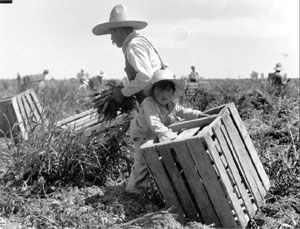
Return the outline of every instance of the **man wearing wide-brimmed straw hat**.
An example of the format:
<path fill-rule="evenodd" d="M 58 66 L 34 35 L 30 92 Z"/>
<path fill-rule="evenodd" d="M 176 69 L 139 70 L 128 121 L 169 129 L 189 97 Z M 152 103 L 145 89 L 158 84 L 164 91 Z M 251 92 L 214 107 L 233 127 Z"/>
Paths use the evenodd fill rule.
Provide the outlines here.
<path fill-rule="evenodd" d="M 125 86 L 119 91 L 118 90 L 113 94 L 114 100 L 120 103 L 124 100 L 124 97 L 129 97 L 135 94 L 140 104 L 145 97 L 145 94 L 147 90 L 147 86 L 151 77 L 156 70 L 163 69 L 164 65 L 158 53 L 152 44 L 144 37 L 138 34 L 135 30 L 140 30 L 146 27 L 147 23 L 143 21 L 131 20 L 129 19 L 127 10 L 125 6 L 121 4 L 114 6 L 110 14 L 109 21 L 95 26 L 92 31 L 96 35 L 103 35 L 110 34 L 113 44 L 122 49 L 125 59 L 125 71 L 130 82 L 129 84 Z"/>

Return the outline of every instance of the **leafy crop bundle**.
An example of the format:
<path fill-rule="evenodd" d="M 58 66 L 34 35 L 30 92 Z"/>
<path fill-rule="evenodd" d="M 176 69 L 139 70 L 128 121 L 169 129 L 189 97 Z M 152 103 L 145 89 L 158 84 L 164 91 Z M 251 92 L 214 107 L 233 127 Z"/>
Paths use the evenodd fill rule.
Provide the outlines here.
<path fill-rule="evenodd" d="M 111 120 L 115 118 L 119 115 L 128 113 L 133 110 L 136 106 L 136 100 L 134 96 L 129 97 L 125 97 L 124 101 L 121 103 L 119 103 L 113 99 L 112 98 L 113 95 L 116 90 L 119 90 L 123 87 L 119 85 L 115 85 L 117 84 L 112 82 L 107 84 L 108 88 L 99 93 L 96 93 L 92 96 L 93 100 L 93 105 L 95 109 L 96 107 L 98 112 L 100 116 L 100 117 L 107 121 Z"/>

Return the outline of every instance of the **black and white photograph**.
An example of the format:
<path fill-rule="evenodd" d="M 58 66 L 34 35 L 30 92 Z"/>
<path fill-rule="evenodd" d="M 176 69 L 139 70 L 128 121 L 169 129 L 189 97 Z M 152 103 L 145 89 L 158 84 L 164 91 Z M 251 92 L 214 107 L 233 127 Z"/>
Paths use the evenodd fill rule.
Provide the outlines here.
<path fill-rule="evenodd" d="M 299 0 L 70 0 L 0 0 L 0 229 L 54 229 L 58 228 L 101 229 L 206 229 L 210 228 L 289 229 L 300 228 L 300 89 L 299 66 Z"/>

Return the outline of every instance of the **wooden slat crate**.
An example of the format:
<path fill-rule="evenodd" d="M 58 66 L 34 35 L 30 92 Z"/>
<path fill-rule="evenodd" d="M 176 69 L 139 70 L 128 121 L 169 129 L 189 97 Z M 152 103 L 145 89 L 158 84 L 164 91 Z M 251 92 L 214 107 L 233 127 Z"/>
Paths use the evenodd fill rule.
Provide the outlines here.
<path fill-rule="evenodd" d="M 88 110 L 87 110 L 78 114 L 76 114 L 65 119 L 61 120 L 56 123 L 56 127 L 57 126 L 64 128 L 74 128 L 75 131 L 80 131 L 80 130 L 96 124 L 100 122 L 99 121 L 98 114 L 96 109 L 90 109 Z"/>
<path fill-rule="evenodd" d="M 198 89 L 207 89 L 207 90 L 211 89 L 211 85 L 209 81 L 201 80 L 198 82 L 189 82 L 187 83 L 186 92 L 187 95 L 192 95 L 196 93 L 194 92 Z"/>
<path fill-rule="evenodd" d="M 40 82 L 45 80 L 46 75 L 42 74 L 37 74 L 33 75 L 29 75 L 29 77 L 28 75 L 30 83 L 36 82 Z"/>
<path fill-rule="evenodd" d="M 200 221 L 206 224 L 213 224 L 217 227 L 236 228 L 245 228 L 250 218 L 254 216 L 255 212 L 262 203 L 264 197 L 270 186 L 270 183 L 244 124 L 239 115 L 235 105 L 231 103 L 207 111 L 211 116 L 204 118 L 187 121 L 171 125 L 172 130 L 178 133 L 177 138 L 168 142 L 156 143 L 152 140 L 145 143 L 141 148 L 149 169 L 167 206 L 175 206 L 179 214 L 183 217 Z"/>
<path fill-rule="evenodd" d="M 9 136 L 10 134 L 10 130 L 13 130 L 14 134 L 20 133 L 23 138 L 27 139 L 29 131 L 31 131 L 40 123 L 46 123 L 46 118 L 44 117 L 41 105 L 33 89 L 29 89 L 13 97 L 5 98 L 0 100 L 0 127 L 1 131 L 0 135 L 4 135 Z"/>
<path fill-rule="evenodd" d="M 93 108 L 86 111 L 80 113 L 59 121 L 55 125 L 64 129 L 66 128 L 70 128 L 74 130 L 76 132 L 80 132 L 84 133 L 84 136 L 87 137 L 94 135 L 100 134 L 108 128 L 112 127 L 118 124 L 125 117 L 121 115 L 119 116 L 118 116 L 113 120 L 109 122 L 104 121 L 99 119 L 99 116 L 96 109 Z"/>

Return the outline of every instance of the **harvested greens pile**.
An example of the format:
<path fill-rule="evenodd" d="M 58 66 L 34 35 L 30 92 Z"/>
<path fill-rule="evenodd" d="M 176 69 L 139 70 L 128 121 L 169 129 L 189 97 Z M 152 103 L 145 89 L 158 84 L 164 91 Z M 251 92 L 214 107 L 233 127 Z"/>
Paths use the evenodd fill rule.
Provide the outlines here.
<path fill-rule="evenodd" d="M 111 120 L 115 118 L 119 115 L 128 113 L 133 110 L 136 106 L 136 100 L 134 96 L 129 97 L 125 97 L 125 98 L 122 103 L 119 103 L 113 99 L 113 95 L 116 90 L 119 90 L 123 87 L 120 85 L 116 85 L 116 83 L 112 82 L 111 82 L 107 84 L 108 88 L 100 92 L 96 93 L 91 97 L 93 97 L 92 102 L 93 100 L 93 107 L 97 109 L 98 113 L 103 120 L 107 121 Z"/>

